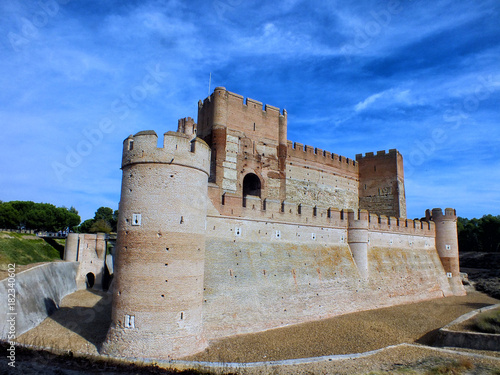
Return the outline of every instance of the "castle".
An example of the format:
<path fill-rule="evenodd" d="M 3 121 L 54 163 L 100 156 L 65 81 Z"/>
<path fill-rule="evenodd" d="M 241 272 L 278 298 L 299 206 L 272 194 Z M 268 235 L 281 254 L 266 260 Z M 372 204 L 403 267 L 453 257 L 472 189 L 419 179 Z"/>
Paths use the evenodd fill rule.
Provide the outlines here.
<path fill-rule="evenodd" d="M 160 147 L 155 131 L 142 131 L 124 141 L 122 165 L 123 173 L 114 271 L 112 321 L 102 352 L 118 357 L 166 359 L 183 357 L 203 350 L 209 341 L 238 334 L 255 332 L 357 311 L 465 293 L 459 277 L 456 213 L 453 209 L 427 211 L 424 220 L 407 220 L 402 155 L 395 150 L 357 155 L 355 160 L 287 140 L 287 112 L 217 87 L 209 97 L 199 102 L 197 124 L 190 118 L 179 120 L 178 132 L 166 132 Z"/>

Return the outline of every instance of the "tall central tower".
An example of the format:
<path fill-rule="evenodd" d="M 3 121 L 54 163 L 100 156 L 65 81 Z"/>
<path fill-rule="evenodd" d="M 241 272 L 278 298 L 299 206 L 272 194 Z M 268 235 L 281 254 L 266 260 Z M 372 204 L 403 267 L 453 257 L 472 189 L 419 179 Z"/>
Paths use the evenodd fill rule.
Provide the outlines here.
<path fill-rule="evenodd" d="M 202 332 L 202 312 L 208 177 L 210 161 L 210 150 L 204 141 L 182 133 L 170 132 L 164 134 L 164 148 L 157 148 L 157 134 L 150 130 L 128 137 L 124 143 L 122 166 L 123 173 L 116 249 L 115 272 L 113 291 L 112 323 L 102 352 L 118 357 L 167 359 L 178 358 L 203 350 L 206 345 Z"/>
<path fill-rule="evenodd" d="M 280 109 L 249 98 L 245 102 L 242 96 L 228 91 L 223 87 L 217 87 L 209 97 L 198 103 L 198 114 L 197 135 L 207 142 L 212 150 L 210 181 L 215 183 L 225 192 L 240 196 L 246 193 L 264 198 L 284 200 L 286 195 L 287 120 L 287 115 L 285 109 L 281 115 Z"/>

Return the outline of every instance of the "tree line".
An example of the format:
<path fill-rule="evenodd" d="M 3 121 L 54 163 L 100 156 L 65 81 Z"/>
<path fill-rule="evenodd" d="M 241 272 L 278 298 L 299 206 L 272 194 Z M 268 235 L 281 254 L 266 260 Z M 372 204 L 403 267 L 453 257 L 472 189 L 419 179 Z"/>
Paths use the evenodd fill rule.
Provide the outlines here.
<path fill-rule="evenodd" d="M 500 252 L 500 215 L 496 216 L 490 215 L 485 215 L 479 219 L 474 218 L 470 219 L 458 217 L 457 224 L 459 248 L 461 252 L 473 251 L 478 252 Z"/>
<path fill-rule="evenodd" d="M 79 225 L 81 220 L 77 210 L 73 207 L 69 208 L 63 207 L 56 207 L 55 205 L 47 203 L 37 203 L 30 201 L 18 201 L 0 202 L 0 228 L 7 229 L 22 229 L 38 231 L 44 231 L 55 232 L 64 231 Z"/>
<path fill-rule="evenodd" d="M 103 232 L 105 233 L 116 232 L 118 211 L 114 211 L 108 207 L 99 207 L 95 213 L 94 218 L 86 220 L 82 222 L 77 210 L 73 207 L 68 208 L 64 207 L 56 207 L 55 205 L 47 203 L 37 203 L 30 201 L 16 201 L 4 202 L 0 201 L 0 229 L 26 230 L 54 232 L 69 231 L 83 233 L 92 233 Z"/>

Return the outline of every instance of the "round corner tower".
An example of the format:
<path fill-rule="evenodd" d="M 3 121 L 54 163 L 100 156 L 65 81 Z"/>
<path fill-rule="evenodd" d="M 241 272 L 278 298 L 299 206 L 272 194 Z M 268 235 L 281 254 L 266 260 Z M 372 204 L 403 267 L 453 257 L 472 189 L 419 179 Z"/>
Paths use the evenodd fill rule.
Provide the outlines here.
<path fill-rule="evenodd" d="M 453 294 L 458 295 L 465 294 L 465 290 L 460 279 L 459 255 L 457 225 L 457 218 L 456 211 L 451 208 L 446 208 L 444 214 L 441 208 L 433 208 L 431 218 L 435 225 L 436 237 L 435 241 L 437 250 L 444 269 L 452 286 Z"/>
<path fill-rule="evenodd" d="M 124 142 L 122 168 L 123 173 L 116 249 L 115 274 L 113 289 L 112 322 L 103 349 L 105 353 L 115 357 L 164 359 L 179 358 L 202 350 L 207 346 L 203 336 L 202 315 L 208 175 L 210 164 L 210 150 L 206 143 L 197 138 L 191 141 L 189 136 L 176 132 L 165 133 L 163 149 L 157 147 L 157 134 L 153 131 L 145 131 L 129 137 Z"/>

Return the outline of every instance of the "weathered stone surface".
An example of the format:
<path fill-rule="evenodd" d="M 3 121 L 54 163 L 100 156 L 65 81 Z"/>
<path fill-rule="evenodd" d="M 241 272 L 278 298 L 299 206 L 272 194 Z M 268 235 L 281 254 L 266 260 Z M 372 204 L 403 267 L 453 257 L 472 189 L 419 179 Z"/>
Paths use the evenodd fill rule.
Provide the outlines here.
<path fill-rule="evenodd" d="M 106 353 L 122 357 L 175 358 L 202 350 L 208 340 L 243 333 L 254 332 L 361 310 L 465 293 L 458 279 L 458 244 L 456 234 L 456 213 L 452 209 L 428 211 L 424 220 L 407 220 L 402 157 L 396 150 L 357 157 L 357 161 L 309 146 L 287 141 L 287 113 L 233 93 L 219 86 L 210 97 L 199 103 L 197 130 L 187 119 L 180 124 L 189 124 L 185 133 L 166 133 L 163 147 L 157 147 L 156 133 L 142 132 L 125 140 L 122 163 L 123 174 L 114 281 L 112 324 L 104 349 Z M 199 138 L 191 139 L 196 131 Z"/>
<path fill-rule="evenodd" d="M 9 318 L 14 319 L 15 335 L 18 336 L 37 326 L 49 315 L 57 309 L 63 297 L 76 291 L 77 287 L 76 283 L 78 266 L 78 262 L 54 262 L 34 267 L 19 273 L 12 279 L 7 278 L 0 282 L 0 295 L 5 296 L 4 303 L 0 304 L 0 315 L 5 318 L 0 320 L 0 339 L 7 341 L 10 327 Z M 15 299 L 14 310 L 9 310 L 8 298 Z M 15 289 L 15 297 L 8 289 Z"/>

